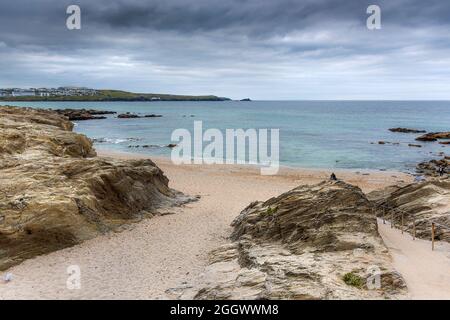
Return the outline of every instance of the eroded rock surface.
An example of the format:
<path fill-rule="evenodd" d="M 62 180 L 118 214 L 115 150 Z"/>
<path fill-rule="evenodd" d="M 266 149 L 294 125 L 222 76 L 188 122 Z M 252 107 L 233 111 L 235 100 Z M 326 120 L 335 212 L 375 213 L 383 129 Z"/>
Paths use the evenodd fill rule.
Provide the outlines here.
<path fill-rule="evenodd" d="M 378 233 L 376 219 L 372 205 L 359 188 L 340 182 L 327 181 L 313 186 L 302 186 L 264 202 L 253 202 L 233 222 L 234 231 L 231 236 L 232 242 L 212 252 L 210 264 L 192 288 L 186 288 L 179 298 L 186 299 L 317 299 L 402 298 L 406 293 L 405 284 L 401 276 L 393 270 L 389 254 Z M 371 274 L 380 273 L 380 288 L 372 290 Z"/>
<path fill-rule="evenodd" d="M 181 204 L 191 199 L 169 188 L 167 176 L 150 160 L 133 160 L 127 161 L 98 158 L 92 146 L 92 141 L 83 135 L 72 132 L 73 124 L 55 112 L 28 108 L 0 107 L 0 270 L 3 270 L 28 258 L 76 244 L 123 225 L 160 212 Z"/>

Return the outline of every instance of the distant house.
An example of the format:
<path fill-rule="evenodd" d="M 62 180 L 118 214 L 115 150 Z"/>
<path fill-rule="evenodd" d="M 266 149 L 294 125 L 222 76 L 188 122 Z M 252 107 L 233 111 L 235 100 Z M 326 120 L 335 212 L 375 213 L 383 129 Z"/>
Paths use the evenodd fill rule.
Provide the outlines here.
<path fill-rule="evenodd" d="M 15 97 L 34 96 L 46 97 L 55 96 L 90 96 L 98 94 L 97 90 L 88 88 L 80 87 L 60 87 L 58 88 L 31 88 L 27 89 L 17 88 L 6 88 L 0 89 L 0 97 L 11 96 Z"/>
<path fill-rule="evenodd" d="M 15 89 L 12 91 L 12 95 L 13 97 L 30 96 L 35 96 L 35 92 L 34 90 L 26 89 Z"/>
<path fill-rule="evenodd" d="M 162 99 L 159 97 L 153 97 L 152 96 L 151 101 L 159 101 Z"/>

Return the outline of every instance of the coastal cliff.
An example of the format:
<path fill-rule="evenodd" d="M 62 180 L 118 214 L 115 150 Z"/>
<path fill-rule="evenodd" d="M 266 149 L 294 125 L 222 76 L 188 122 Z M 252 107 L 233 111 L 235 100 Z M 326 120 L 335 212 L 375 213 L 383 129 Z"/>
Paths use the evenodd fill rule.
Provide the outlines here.
<path fill-rule="evenodd" d="M 191 199 L 169 188 L 167 176 L 150 160 L 119 160 L 98 158 L 90 140 L 86 136 L 72 132 L 73 124 L 66 118 L 52 111 L 27 108 L 0 107 L 0 270 L 4 270 L 26 259 L 76 244 L 129 223 L 151 216 L 175 206 L 183 204 Z"/>
<path fill-rule="evenodd" d="M 185 299 L 386 299 L 404 298 L 406 294 L 406 286 L 402 277 L 393 270 L 391 259 L 377 229 L 377 223 L 372 204 L 359 188 L 342 182 L 326 181 L 312 186 L 300 186 L 275 198 L 250 204 L 233 222 L 232 242 L 212 252 L 210 256 L 210 264 L 192 287 L 185 290 L 179 298 Z M 371 274 L 379 274 L 380 284 L 372 287 Z"/>

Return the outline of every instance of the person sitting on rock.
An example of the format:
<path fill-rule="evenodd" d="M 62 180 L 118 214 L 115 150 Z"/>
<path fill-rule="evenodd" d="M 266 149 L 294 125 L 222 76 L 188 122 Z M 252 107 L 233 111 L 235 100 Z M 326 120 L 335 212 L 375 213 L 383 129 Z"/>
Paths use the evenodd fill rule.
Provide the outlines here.
<path fill-rule="evenodd" d="M 330 177 L 330 180 L 335 181 L 337 181 L 337 178 L 334 172 L 333 172 Z"/>

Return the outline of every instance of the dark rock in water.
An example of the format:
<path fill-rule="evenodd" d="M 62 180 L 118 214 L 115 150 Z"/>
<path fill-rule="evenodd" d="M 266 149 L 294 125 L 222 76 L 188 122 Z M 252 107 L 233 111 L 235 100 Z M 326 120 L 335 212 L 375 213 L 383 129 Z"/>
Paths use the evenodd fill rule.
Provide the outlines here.
<path fill-rule="evenodd" d="M 446 145 L 450 145 L 450 141 L 443 141 L 439 142 L 439 144 Z"/>
<path fill-rule="evenodd" d="M 242 99 L 239 101 L 245 102 L 249 102 L 253 101 L 249 98 L 244 98 L 246 99 Z"/>
<path fill-rule="evenodd" d="M 450 139 L 450 132 L 437 132 L 435 133 L 428 133 L 417 138 L 415 139 L 418 141 L 424 141 L 429 142 L 436 141 L 439 139 Z"/>
<path fill-rule="evenodd" d="M 378 144 L 383 145 L 389 143 L 389 142 L 382 141 L 378 141 Z"/>
<path fill-rule="evenodd" d="M 135 114 L 134 114 L 127 112 L 128 113 L 120 114 L 119 113 L 118 118 L 124 119 L 141 118 L 155 118 L 162 117 L 162 115 L 152 114 L 142 116 Z"/>
<path fill-rule="evenodd" d="M 177 144 L 169 144 L 165 147 L 172 148 L 173 148 L 177 146 Z"/>
<path fill-rule="evenodd" d="M 391 128 L 388 130 L 392 132 L 407 133 L 426 133 L 426 131 L 425 130 L 421 130 L 405 128 Z"/>
<path fill-rule="evenodd" d="M 151 118 L 162 117 L 162 115 L 152 114 L 148 115 L 143 116 L 146 118 Z"/>
<path fill-rule="evenodd" d="M 128 113 L 128 112 L 124 114 L 120 114 L 119 113 L 118 118 L 125 119 L 137 118 L 141 118 L 141 116 L 134 114 Z"/>
<path fill-rule="evenodd" d="M 114 114 L 117 112 L 100 110 L 88 109 L 56 109 L 54 111 L 61 115 L 68 117 L 70 121 L 96 120 L 103 119 L 107 119 L 107 117 L 103 116 L 96 116 L 99 115 Z"/>
<path fill-rule="evenodd" d="M 423 145 L 412 144 L 408 144 L 409 147 L 414 147 L 421 148 L 422 146 Z"/>
<path fill-rule="evenodd" d="M 199 279 L 181 295 L 181 299 L 353 299 L 372 298 L 376 299 L 405 297 L 406 287 L 400 275 L 394 271 L 389 254 L 377 230 L 377 222 L 372 205 L 360 189 L 340 181 L 327 181 L 316 185 L 298 187 L 279 196 L 263 202 L 252 202 L 233 222 L 232 243 L 223 246 L 211 252 L 209 265 Z M 378 266 L 381 274 L 381 288 L 374 290 L 368 290 L 366 283 L 368 268 L 374 265 Z M 360 280 L 358 286 L 354 286 L 343 278 L 349 274 Z"/>

